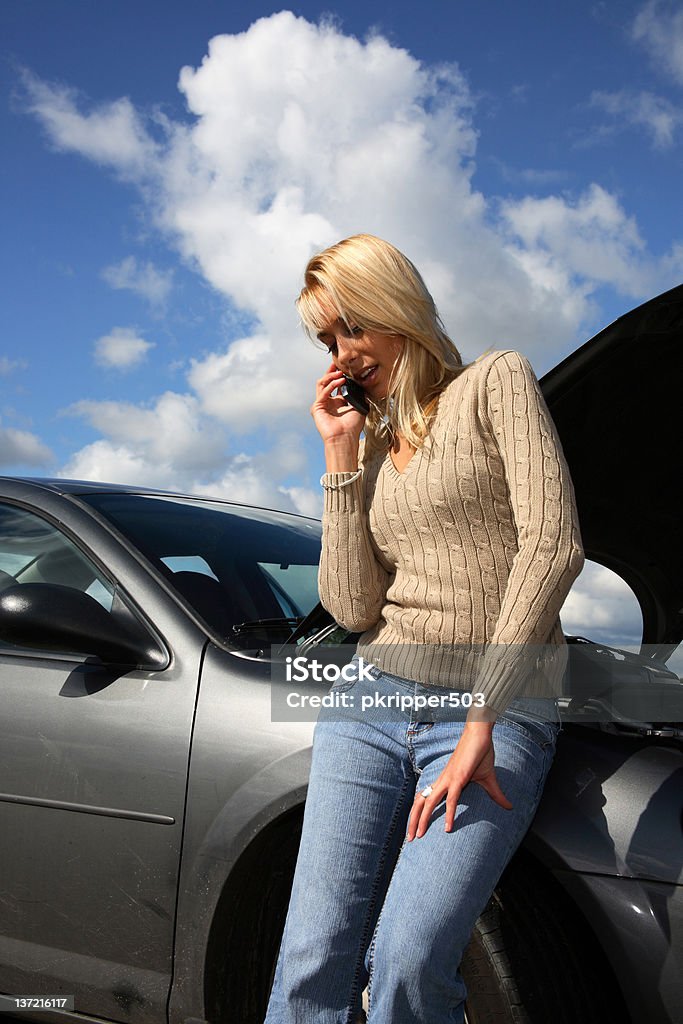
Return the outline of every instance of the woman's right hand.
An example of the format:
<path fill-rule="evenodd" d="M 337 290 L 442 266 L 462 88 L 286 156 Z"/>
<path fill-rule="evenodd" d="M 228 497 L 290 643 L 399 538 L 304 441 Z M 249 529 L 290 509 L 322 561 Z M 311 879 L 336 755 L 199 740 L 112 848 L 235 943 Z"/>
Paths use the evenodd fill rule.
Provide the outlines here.
<path fill-rule="evenodd" d="M 327 372 L 316 383 L 316 398 L 310 410 L 316 426 L 324 442 L 337 442 L 346 440 L 358 442 L 365 422 L 365 416 L 353 408 L 341 394 L 333 396 L 332 392 L 344 385 L 344 374 L 332 363 Z"/>

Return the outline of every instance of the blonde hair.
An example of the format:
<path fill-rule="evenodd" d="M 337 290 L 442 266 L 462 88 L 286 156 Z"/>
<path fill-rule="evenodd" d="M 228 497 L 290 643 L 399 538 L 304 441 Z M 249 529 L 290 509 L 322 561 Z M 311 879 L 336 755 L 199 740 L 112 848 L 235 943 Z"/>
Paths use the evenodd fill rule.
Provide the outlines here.
<path fill-rule="evenodd" d="M 305 283 L 296 303 L 304 327 L 312 338 L 338 317 L 346 323 L 379 333 L 404 336 L 405 341 L 392 373 L 386 398 L 379 402 L 370 401 L 370 411 L 365 421 L 365 452 L 388 448 L 397 430 L 415 448 L 421 447 L 426 437 L 442 390 L 465 369 L 461 356 L 444 329 L 433 300 L 420 274 L 408 258 L 391 244 L 373 235 L 359 234 L 340 241 L 310 259 L 305 271 Z"/>

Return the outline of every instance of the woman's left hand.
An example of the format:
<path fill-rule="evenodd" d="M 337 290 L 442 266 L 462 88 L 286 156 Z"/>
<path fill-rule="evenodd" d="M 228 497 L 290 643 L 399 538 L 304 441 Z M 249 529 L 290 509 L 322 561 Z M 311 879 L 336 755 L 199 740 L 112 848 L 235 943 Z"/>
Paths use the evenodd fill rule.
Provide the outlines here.
<path fill-rule="evenodd" d="M 457 807 L 462 791 L 469 782 L 475 782 L 482 786 L 493 800 L 505 809 L 511 809 L 512 805 L 502 791 L 495 775 L 495 756 L 492 735 L 493 725 L 485 722 L 468 722 L 456 747 L 444 769 L 432 785 L 432 792 L 426 799 L 418 791 L 408 824 L 407 839 L 419 838 L 427 831 L 433 809 L 446 798 L 445 831 L 452 831 Z"/>

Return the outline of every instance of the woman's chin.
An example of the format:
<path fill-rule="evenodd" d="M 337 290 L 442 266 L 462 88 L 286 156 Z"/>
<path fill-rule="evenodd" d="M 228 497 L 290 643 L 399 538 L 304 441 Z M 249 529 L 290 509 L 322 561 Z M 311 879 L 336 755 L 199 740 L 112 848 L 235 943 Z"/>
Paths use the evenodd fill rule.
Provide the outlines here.
<path fill-rule="evenodd" d="M 375 402 L 381 402 L 385 400 L 387 396 L 386 393 L 386 388 L 381 381 L 365 387 L 364 388 L 365 394 L 367 398 Z"/>

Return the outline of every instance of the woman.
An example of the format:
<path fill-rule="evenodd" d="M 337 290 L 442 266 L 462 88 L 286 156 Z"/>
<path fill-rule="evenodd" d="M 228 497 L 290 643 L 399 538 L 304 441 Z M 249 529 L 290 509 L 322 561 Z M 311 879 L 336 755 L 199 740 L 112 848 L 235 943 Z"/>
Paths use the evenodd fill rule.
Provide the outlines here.
<path fill-rule="evenodd" d="M 515 350 L 493 350 L 466 367 L 445 331 L 419 273 L 405 256 L 382 239 L 359 234 L 310 259 L 297 305 L 306 328 L 326 345 L 333 361 L 318 383 L 312 414 L 325 446 L 323 540 L 319 579 L 322 603 L 346 629 L 362 632 L 349 678 L 331 688 L 354 699 L 354 710 L 322 714 L 316 724 L 301 847 L 265 1024 L 347 1024 L 364 1019 L 360 996 L 368 985 L 368 1024 L 442 1024 L 463 1021 L 466 989 L 458 967 L 474 924 L 534 816 L 553 757 L 559 725 L 556 701 L 567 657 L 558 611 L 584 562 L 573 489 L 558 437 L 529 362 Z M 370 412 L 363 416 L 339 391 L 347 374 L 364 389 Z"/>

